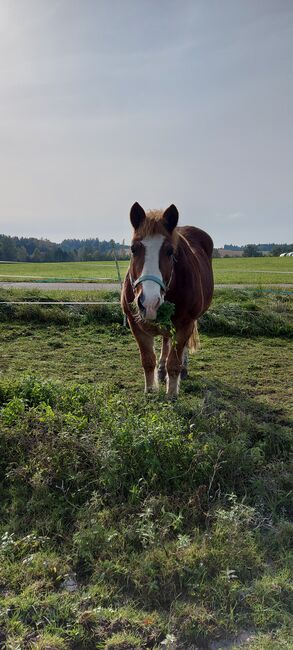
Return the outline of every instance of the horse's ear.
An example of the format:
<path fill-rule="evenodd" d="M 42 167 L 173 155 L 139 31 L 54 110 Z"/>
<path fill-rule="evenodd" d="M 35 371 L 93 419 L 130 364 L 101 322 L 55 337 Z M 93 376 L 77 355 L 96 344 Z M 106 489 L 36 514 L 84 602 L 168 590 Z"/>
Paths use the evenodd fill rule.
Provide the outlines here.
<path fill-rule="evenodd" d="M 132 206 L 130 212 L 130 220 L 134 230 L 137 230 L 143 222 L 145 218 L 145 212 L 138 202 L 135 202 Z"/>
<path fill-rule="evenodd" d="M 178 210 L 174 204 L 171 204 L 165 211 L 162 218 L 164 222 L 164 224 L 167 230 L 171 233 L 177 225 L 179 216 Z"/>

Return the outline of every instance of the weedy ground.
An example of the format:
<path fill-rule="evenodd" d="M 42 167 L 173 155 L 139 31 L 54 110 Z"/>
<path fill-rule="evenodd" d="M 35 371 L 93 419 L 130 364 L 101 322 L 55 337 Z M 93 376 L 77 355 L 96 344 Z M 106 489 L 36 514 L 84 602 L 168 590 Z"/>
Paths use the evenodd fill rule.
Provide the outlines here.
<path fill-rule="evenodd" d="M 147 399 L 142 394 L 143 378 L 135 342 L 121 323 L 120 311 L 111 306 L 104 311 L 42 307 L 3 308 L 0 313 L 0 479 L 1 483 L 0 570 L 0 647 L 11 649 L 129 650 L 137 648 L 204 649 L 225 647 L 225 643 L 244 631 L 251 640 L 236 645 L 251 650 L 288 650 L 293 647 L 292 524 L 292 309 L 288 295 L 218 291 L 210 313 L 200 321 L 202 349 L 190 359 L 190 377 L 182 383 L 180 398 L 174 404 L 166 401 L 162 387 L 158 395 Z"/>

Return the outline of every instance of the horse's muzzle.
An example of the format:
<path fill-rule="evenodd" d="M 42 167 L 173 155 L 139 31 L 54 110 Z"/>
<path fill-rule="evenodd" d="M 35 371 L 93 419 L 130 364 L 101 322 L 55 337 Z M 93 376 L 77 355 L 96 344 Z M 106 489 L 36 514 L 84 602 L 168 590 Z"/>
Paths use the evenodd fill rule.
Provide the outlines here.
<path fill-rule="evenodd" d="M 156 321 L 158 307 L 160 306 L 160 298 L 159 298 L 155 300 L 150 303 L 146 302 L 145 304 L 143 294 L 142 294 L 138 297 L 137 302 L 138 308 L 141 315 L 144 320 L 151 321 Z"/>

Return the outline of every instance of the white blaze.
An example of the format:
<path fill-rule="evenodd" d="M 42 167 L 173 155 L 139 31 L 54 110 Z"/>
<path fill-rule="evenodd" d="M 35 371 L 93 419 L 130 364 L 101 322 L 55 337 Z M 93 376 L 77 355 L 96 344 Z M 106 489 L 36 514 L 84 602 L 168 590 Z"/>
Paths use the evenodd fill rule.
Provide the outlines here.
<path fill-rule="evenodd" d="M 152 275 L 162 280 L 163 280 L 159 265 L 159 256 L 161 247 L 164 240 L 164 236 L 160 234 L 148 237 L 145 237 L 142 242 L 145 248 L 145 260 L 141 275 Z M 143 305 L 146 311 L 146 318 L 152 320 L 156 319 L 156 312 L 158 308 L 163 301 L 163 297 L 161 294 L 161 288 L 159 284 L 150 280 L 142 281 L 143 295 L 144 296 Z"/>

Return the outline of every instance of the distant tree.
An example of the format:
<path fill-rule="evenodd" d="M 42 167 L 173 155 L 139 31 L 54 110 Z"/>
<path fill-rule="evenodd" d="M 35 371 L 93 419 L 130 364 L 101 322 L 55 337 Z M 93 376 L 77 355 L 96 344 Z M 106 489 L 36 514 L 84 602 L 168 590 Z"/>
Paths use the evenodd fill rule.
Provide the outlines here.
<path fill-rule="evenodd" d="M 41 253 L 38 247 L 37 246 L 34 250 L 32 255 L 31 256 L 31 261 L 34 262 L 40 262 L 41 260 Z"/>
<path fill-rule="evenodd" d="M 4 236 L 3 238 L 2 245 L 2 256 L 3 260 L 12 261 L 16 259 L 17 253 L 17 248 L 13 238 Z"/>
<path fill-rule="evenodd" d="M 16 257 L 17 261 L 27 261 L 28 257 L 27 252 L 24 246 L 21 246 L 17 248 L 17 252 Z"/>
<path fill-rule="evenodd" d="M 253 244 L 248 244 L 244 247 L 243 252 L 243 257 L 258 257 L 262 256 L 262 254 L 258 249 L 257 245 Z"/>
<path fill-rule="evenodd" d="M 213 258 L 220 258 L 220 254 L 218 249 L 216 248 L 214 248 L 213 251 Z"/>
<path fill-rule="evenodd" d="M 62 262 L 66 260 L 64 258 L 65 256 L 64 251 L 60 248 L 62 247 L 57 247 L 54 252 L 54 261 L 58 262 Z"/>
<path fill-rule="evenodd" d="M 293 243 L 291 244 L 278 244 L 280 245 L 275 244 L 273 245 L 272 250 L 271 252 L 272 256 L 280 256 L 282 252 L 283 253 L 286 253 L 292 251 L 293 251 Z"/>
<path fill-rule="evenodd" d="M 264 251 L 268 251 L 269 253 L 274 245 L 275 244 L 270 243 L 266 244 L 263 244 L 261 243 L 257 245 L 258 250 Z"/>

